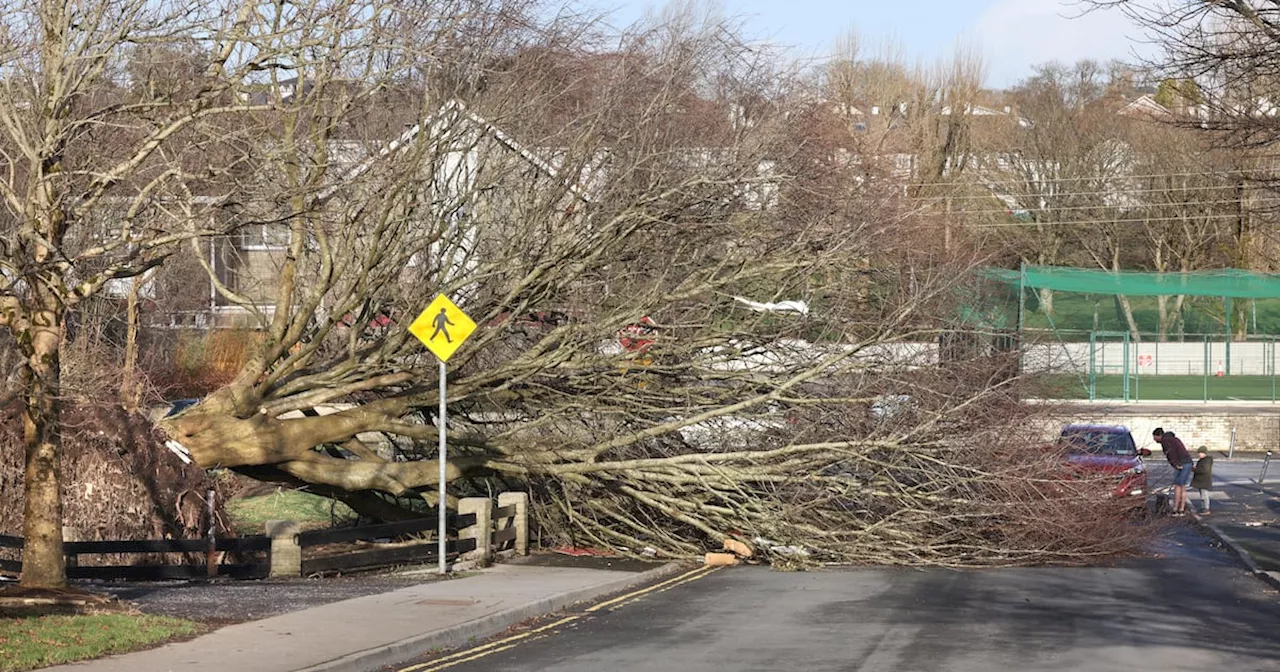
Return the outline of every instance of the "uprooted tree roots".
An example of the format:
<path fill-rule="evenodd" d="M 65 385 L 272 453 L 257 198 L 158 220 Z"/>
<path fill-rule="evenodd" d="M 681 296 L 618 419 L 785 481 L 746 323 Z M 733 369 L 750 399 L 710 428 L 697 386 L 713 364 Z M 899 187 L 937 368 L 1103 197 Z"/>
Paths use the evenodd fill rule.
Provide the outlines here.
<path fill-rule="evenodd" d="M 194 464 L 184 464 L 166 450 L 148 418 L 123 410 L 120 406 L 81 401 L 67 404 L 63 412 L 63 479 L 64 525 L 79 529 L 84 540 L 170 538 L 199 538 L 208 527 L 207 489 L 216 491 L 215 512 L 219 534 L 227 531 L 221 503 L 226 499 L 228 485 Z M 0 410 L 0 476 L 0 533 L 21 535 L 23 501 L 21 488 L 22 440 L 16 402 Z M 138 557 L 88 556 L 83 561 L 88 564 L 137 561 Z"/>

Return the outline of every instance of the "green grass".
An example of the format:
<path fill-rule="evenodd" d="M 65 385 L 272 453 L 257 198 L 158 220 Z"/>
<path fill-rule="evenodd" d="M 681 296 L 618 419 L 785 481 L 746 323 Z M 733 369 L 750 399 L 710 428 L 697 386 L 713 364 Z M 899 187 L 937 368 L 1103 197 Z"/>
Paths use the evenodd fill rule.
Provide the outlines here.
<path fill-rule="evenodd" d="M 263 524 L 272 520 L 290 520 L 301 523 L 328 523 L 331 519 L 331 512 L 339 521 L 353 519 L 357 514 L 343 503 L 313 494 L 294 490 L 281 490 L 274 493 L 260 496 L 234 499 L 228 502 L 226 508 L 236 529 L 242 534 L 261 533 Z"/>
<path fill-rule="evenodd" d="M 1273 401 L 1273 390 L 1280 393 L 1280 382 L 1270 376 L 1244 376 L 1208 377 L 1206 398 L 1206 379 L 1202 376 L 1187 376 L 1163 375 L 1159 376 L 1130 376 L 1130 400 L 1234 400 Z M 1088 399 L 1087 376 L 1064 375 L 1054 375 L 1048 379 L 1049 391 L 1059 398 L 1068 399 Z M 1101 375 L 1096 377 L 1096 399 L 1123 399 L 1123 375 Z"/>
<path fill-rule="evenodd" d="M 160 616 L 120 614 L 99 614 L 95 615 L 51 615 L 0 619 L 0 672 L 15 672 L 94 658 L 146 648 L 175 638 L 196 634 L 201 626 L 192 622 Z"/>

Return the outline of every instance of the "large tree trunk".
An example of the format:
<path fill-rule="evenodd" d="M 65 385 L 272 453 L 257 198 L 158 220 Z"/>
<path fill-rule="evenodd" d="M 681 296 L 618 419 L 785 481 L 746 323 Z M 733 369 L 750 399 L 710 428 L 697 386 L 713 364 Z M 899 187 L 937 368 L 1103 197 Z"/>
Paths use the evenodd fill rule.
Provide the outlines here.
<path fill-rule="evenodd" d="M 1169 300 L 1169 296 L 1160 294 L 1157 298 L 1159 317 L 1159 340 L 1163 342 L 1169 340 L 1170 331 L 1177 327 L 1177 322 L 1180 316 L 1185 295 L 1178 295 L 1174 297 L 1173 305 L 1170 309 Z"/>
<path fill-rule="evenodd" d="M 122 403 L 131 410 L 136 410 L 141 402 L 141 386 L 137 372 L 139 304 L 139 294 L 143 285 L 147 279 L 147 275 L 131 279 L 131 285 L 126 306 L 126 335 L 124 349 L 123 376 L 120 390 Z"/>
<path fill-rule="evenodd" d="M 1117 303 L 1129 329 L 1134 342 L 1141 342 L 1141 334 L 1134 315 L 1131 303 L 1126 295 L 1117 295 Z"/>
<path fill-rule="evenodd" d="M 1052 289 L 1048 288 L 1041 288 L 1039 291 L 1039 298 L 1040 308 L 1043 313 L 1048 316 L 1052 316 L 1054 313 L 1053 301 L 1054 297 L 1054 293 Z"/>
<path fill-rule="evenodd" d="M 62 336 L 62 314 L 57 308 L 44 307 L 33 315 L 25 336 L 30 339 L 30 354 L 23 371 L 24 397 L 23 417 L 25 452 L 24 489 L 25 499 L 21 586 L 32 588 L 63 588 L 67 584 L 62 531 L 62 505 L 60 489 L 60 403 L 59 354 Z"/>

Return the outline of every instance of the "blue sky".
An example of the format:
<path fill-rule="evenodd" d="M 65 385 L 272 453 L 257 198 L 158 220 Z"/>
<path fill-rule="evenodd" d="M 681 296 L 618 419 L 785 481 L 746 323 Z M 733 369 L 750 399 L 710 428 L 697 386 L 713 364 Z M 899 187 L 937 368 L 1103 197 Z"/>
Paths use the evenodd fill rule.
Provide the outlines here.
<path fill-rule="evenodd" d="M 799 56 L 822 56 L 829 53 L 838 38 L 854 29 L 869 52 L 875 53 L 887 38 L 894 41 L 909 60 L 922 59 L 927 63 L 951 54 L 959 41 L 980 50 L 987 68 L 989 86 L 1009 86 L 1028 74 L 1032 64 L 1053 60 L 1072 62 L 1082 58 L 1131 60 L 1134 51 L 1150 51 L 1142 42 L 1142 33 L 1115 10 L 1094 12 L 1076 19 L 1083 8 L 1072 0 L 900 0 L 896 2 L 861 0 L 726 0 L 718 4 L 726 16 L 743 18 L 749 35 L 792 47 Z M 613 11 L 614 25 L 624 25 L 642 16 L 646 10 L 661 8 L 666 3 L 649 0 L 589 0 L 594 7 Z"/>

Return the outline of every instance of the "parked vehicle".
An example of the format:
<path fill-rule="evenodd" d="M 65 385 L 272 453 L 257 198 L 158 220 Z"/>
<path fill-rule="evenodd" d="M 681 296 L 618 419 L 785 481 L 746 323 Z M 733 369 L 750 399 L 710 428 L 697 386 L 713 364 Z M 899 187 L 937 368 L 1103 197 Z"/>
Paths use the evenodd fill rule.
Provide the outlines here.
<path fill-rule="evenodd" d="M 1066 463 L 1073 468 L 1087 473 L 1114 475 L 1116 483 L 1112 491 L 1113 496 L 1119 498 L 1134 498 L 1135 502 L 1145 503 L 1148 492 L 1147 472 L 1142 458 L 1151 456 L 1151 452 L 1144 448 L 1138 448 L 1128 428 L 1123 426 L 1080 424 L 1064 426 L 1057 443 L 1066 451 Z"/>

